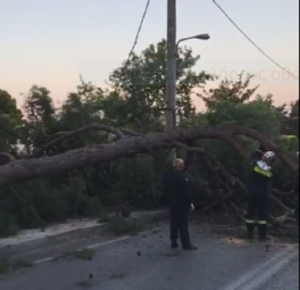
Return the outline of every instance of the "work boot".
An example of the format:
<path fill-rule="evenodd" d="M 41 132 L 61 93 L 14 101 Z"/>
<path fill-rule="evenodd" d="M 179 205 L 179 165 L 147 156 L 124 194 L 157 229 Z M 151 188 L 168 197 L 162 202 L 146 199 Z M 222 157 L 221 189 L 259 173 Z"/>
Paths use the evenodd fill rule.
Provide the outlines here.
<path fill-rule="evenodd" d="M 268 237 L 267 232 L 267 225 L 259 225 L 258 229 L 259 231 L 259 241 L 266 241 L 270 240 L 270 237 Z"/>
<path fill-rule="evenodd" d="M 179 246 L 177 242 L 175 241 L 176 242 L 172 242 L 171 245 L 171 249 L 177 249 Z"/>
<path fill-rule="evenodd" d="M 186 244 L 188 245 L 183 245 L 182 248 L 184 250 L 195 250 L 199 249 L 195 246 L 191 244 Z"/>

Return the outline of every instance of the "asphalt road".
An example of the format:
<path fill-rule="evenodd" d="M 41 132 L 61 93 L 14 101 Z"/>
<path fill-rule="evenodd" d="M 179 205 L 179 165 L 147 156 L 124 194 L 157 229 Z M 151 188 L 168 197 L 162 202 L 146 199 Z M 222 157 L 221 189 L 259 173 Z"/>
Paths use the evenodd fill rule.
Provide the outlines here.
<path fill-rule="evenodd" d="M 297 256 L 287 263 L 281 270 L 265 283 L 261 285 L 261 287 L 257 290 L 290 290 L 299 289 L 299 256 Z"/>
<path fill-rule="evenodd" d="M 165 225 L 159 230 L 114 244 L 104 245 L 98 247 L 92 260 L 87 261 L 71 257 L 34 267 L 4 278 L 0 280 L 0 290 L 78 290 L 82 289 L 101 290 L 181 290 L 185 289 L 194 290 L 283 290 L 294 290 L 299 289 L 299 274 L 298 249 L 290 245 L 282 245 L 275 241 L 268 242 L 267 244 L 255 242 L 250 243 L 222 234 L 213 233 L 196 225 L 192 225 L 191 230 L 193 241 L 199 248 L 196 252 L 185 252 L 181 250 L 169 250 L 168 229 Z"/>

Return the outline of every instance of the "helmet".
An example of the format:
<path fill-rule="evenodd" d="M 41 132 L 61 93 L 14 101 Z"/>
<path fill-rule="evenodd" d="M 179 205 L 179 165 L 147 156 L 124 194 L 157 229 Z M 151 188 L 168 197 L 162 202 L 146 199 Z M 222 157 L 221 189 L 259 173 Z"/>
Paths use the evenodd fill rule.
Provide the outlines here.
<path fill-rule="evenodd" d="M 275 155 L 276 154 L 272 151 L 267 151 L 263 156 L 263 158 L 261 159 L 266 160 L 270 160 L 274 159 Z"/>

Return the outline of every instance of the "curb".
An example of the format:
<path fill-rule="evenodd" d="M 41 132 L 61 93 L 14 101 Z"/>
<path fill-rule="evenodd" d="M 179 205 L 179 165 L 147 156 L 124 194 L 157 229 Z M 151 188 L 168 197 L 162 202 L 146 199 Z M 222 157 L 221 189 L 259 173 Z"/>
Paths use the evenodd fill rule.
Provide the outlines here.
<path fill-rule="evenodd" d="M 94 225 L 87 227 L 72 229 L 66 232 L 61 233 L 54 235 L 47 235 L 44 237 L 32 240 L 22 242 L 14 244 L 4 245 L 0 246 L 0 258 L 12 258 L 15 256 L 28 255 L 33 252 L 45 250 L 50 247 L 56 247 L 67 244 L 67 243 L 82 240 L 100 235 L 103 231 L 108 223 L 99 223 Z M 145 221 L 153 221 L 166 217 L 168 212 L 167 210 L 159 210 L 157 211 L 146 212 L 138 213 L 133 213 L 131 217 L 127 219 L 132 220 L 139 218 L 145 218 Z"/>

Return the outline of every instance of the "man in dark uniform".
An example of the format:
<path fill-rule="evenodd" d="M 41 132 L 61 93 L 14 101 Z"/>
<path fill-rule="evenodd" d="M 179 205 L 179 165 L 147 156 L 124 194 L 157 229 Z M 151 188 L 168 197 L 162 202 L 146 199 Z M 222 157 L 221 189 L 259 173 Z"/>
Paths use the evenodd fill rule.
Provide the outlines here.
<path fill-rule="evenodd" d="M 258 222 L 259 240 L 262 241 L 267 240 L 267 227 L 269 188 L 269 184 L 271 179 L 273 175 L 271 166 L 275 159 L 275 153 L 271 151 L 267 151 L 262 157 L 262 159 L 258 161 L 255 161 L 252 171 L 249 186 L 248 206 L 247 213 L 246 221 L 248 233 L 248 238 L 253 240 L 253 233 L 256 226 L 256 222 Z M 258 218 L 258 221 L 255 219 Z"/>
<path fill-rule="evenodd" d="M 169 205 L 170 209 L 170 230 L 171 248 L 173 249 L 178 248 L 178 240 L 179 236 L 183 250 L 195 250 L 198 248 L 191 244 L 190 239 L 188 227 L 188 216 L 190 211 L 194 209 L 194 207 L 190 200 L 188 192 L 188 181 L 186 177 L 183 172 L 184 168 L 184 161 L 181 159 L 175 159 L 173 163 L 174 170 L 167 175 L 165 183 L 165 187 Z"/>

